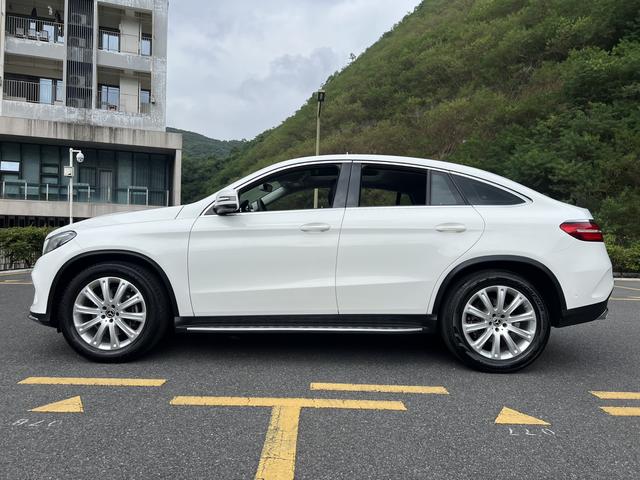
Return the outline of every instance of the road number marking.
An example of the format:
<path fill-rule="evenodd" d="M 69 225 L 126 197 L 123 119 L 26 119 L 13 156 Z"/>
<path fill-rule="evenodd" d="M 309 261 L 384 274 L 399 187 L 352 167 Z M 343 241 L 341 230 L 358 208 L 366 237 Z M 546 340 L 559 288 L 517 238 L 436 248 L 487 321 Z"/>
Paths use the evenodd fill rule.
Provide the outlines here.
<path fill-rule="evenodd" d="M 287 398 L 233 397 L 178 396 L 172 399 L 169 404 L 179 406 L 227 406 L 250 407 L 272 407 L 271 417 L 255 479 L 260 480 L 293 480 L 294 476 L 298 431 L 301 408 L 325 408 L 407 411 L 405 405 L 399 401 L 350 400 L 332 399 Z"/>
<path fill-rule="evenodd" d="M 350 384 L 341 383 L 310 383 L 310 390 L 342 391 L 355 392 L 395 393 L 426 394 L 439 394 L 448 395 L 449 393 L 445 387 L 439 386 L 417 386 L 395 385 Z"/>

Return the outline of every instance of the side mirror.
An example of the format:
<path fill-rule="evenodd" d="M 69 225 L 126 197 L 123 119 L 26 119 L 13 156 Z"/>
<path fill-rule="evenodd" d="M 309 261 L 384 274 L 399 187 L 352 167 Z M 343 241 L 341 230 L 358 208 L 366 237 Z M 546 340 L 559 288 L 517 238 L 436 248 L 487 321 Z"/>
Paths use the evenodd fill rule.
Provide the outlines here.
<path fill-rule="evenodd" d="M 234 213 L 238 212 L 240 208 L 239 203 L 237 192 L 231 189 L 227 189 L 219 192 L 214 203 L 213 208 L 214 212 L 218 215 L 225 215 Z"/>

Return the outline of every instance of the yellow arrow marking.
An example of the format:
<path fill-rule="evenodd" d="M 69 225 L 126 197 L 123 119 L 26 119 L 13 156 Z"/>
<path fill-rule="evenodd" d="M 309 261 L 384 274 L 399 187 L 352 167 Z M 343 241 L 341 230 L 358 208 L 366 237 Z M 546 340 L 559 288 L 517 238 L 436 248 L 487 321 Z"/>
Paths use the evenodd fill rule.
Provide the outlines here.
<path fill-rule="evenodd" d="M 360 384 L 328 383 L 310 383 L 310 390 L 342 391 L 359 392 L 394 393 L 436 394 L 448 395 L 449 393 L 444 386 L 417 386 L 395 385 L 382 385 Z"/>
<path fill-rule="evenodd" d="M 503 408 L 495 420 L 495 424 L 512 424 L 535 425 L 544 425 L 548 426 L 550 423 L 535 417 L 527 415 L 518 411 L 511 409 L 507 407 L 503 407 Z"/>
<path fill-rule="evenodd" d="M 91 386 L 115 386 L 138 387 L 158 387 L 163 385 L 167 381 L 164 379 L 145 379 L 123 378 L 94 378 L 72 377 L 29 377 L 17 383 L 27 385 L 68 385 Z"/>
<path fill-rule="evenodd" d="M 604 411 L 609 414 L 613 416 L 640 416 L 640 407 L 619 407 L 608 406 L 604 407 L 599 407 Z"/>
<path fill-rule="evenodd" d="M 624 392 L 602 391 L 591 391 L 590 393 L 597 397 L 601 399 L 624 400 L 640 400 L 640 392 Z"/>
<path fill-rule="evenodd" d="M 272 407 L 271 418 L 255 478 L 257 480 L 294 480 L 295 462 L 300 412 L 302 408 L 327 408 L 350 409 L 387 410 L 405 411 L 407 409 L 401 401 L 347 400 L 333 399 L 287 398 L 232 397 L 187 396 L 178 396 L 171 399 L 170 405 L 183 406 L 191 405 L 200 406 L 213 406 Z"/>
<path fill-rule="evenodd" d="M 31 410 L 31 412 L 54 413 L 83 413 L 84 411 L 82 402 L 80 396 L 76 396 L 68 399 L 52 403 L 35 408 Z"/>

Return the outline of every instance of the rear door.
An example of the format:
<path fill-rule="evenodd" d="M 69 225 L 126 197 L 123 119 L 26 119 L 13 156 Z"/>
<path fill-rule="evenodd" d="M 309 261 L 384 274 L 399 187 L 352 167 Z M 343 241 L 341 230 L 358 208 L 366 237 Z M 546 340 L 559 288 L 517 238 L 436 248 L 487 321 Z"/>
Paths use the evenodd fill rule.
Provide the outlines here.
<path fill-rule="evenodd" d="M 437 280 L 443 271 L 477 242 L 484 229 L 484 220 L 471 205 L 467 205 L 447 172 L 400 164 L 353 162 L 348 201 L 340 236 L 336 274 L 336 290 L 340 314 L 426 314 L 431 294 Z"/>

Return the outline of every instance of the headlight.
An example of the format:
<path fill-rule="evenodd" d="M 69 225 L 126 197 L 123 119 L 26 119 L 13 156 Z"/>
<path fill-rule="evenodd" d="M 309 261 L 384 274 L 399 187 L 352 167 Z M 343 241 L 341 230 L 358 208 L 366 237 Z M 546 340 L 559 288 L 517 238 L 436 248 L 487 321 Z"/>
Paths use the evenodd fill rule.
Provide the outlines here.
<path fill-rule="evenodd" d="M 43 255 L 48 253 L 54 250 L 63 245 L 71 240 L 76 237 L 76 232 L 72 231 L 66 231 L 54 235 L 46 239 L 44 243 L 43 250 Z"/>

